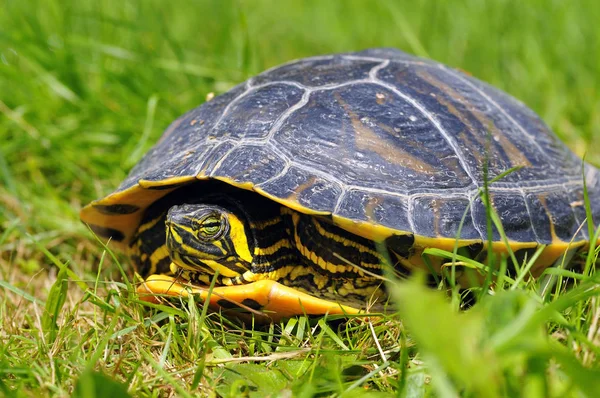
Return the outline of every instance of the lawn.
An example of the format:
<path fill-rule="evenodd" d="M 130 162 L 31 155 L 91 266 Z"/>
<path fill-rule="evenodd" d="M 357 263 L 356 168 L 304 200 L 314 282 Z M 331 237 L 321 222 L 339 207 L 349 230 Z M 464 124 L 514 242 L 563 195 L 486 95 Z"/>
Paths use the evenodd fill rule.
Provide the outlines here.
<path fill-rule="evenodd" d="M 600 42 L 600 9 L 595 0 L 569 1 L 468 0 L 463 2 L 306 0 L 302 1 L 152 0 L 6 0 L 0 3 L 0 396 L 157 396 L 411 396 L 533 397 L 594 396 L 600 389 L 600 311 L 598 277 L 594 275 L 595 252 L 576 256 L 574 270 L 557 268 L 536 282 L 525 277 L 526 267 L 515 277 L 473 292 L 479 303 L 461 312 L 459 290 L 444 293 L 425 288 L 416 280 L 390 287 L 400 311 L 380 318 L 326 319 L 299 318 L 266 326 L 241 324 L 207 313 L 192 300 L 173 306 L 148 307 L 137 300 L 132 287 L 132 271 L 125 256 L 107 249 L 79 220 L 79 210 L 85 203 L 110 193 L 176 117 L 265 69 L 295 58 L 375 47 L 394 47 L 459 68 L 512 94 L 533 108 L 575 153 L 600 166 Z"/>

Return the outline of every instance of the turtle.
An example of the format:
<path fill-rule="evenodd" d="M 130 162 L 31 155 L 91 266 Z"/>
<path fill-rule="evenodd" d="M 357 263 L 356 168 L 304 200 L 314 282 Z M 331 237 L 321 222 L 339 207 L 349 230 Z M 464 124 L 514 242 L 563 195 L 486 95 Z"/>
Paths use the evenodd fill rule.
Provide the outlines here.
<path fill-rule="evenodd" d="M 137 290 L 150 301 L 161 295 L 180 296 L 198 294 L 215 308 L 243 307 L 268 313 L 277 318 L 296 315 L 351 314 L 384 308 L 389 298 L 384 283 L 386 270 L 402 276 L 421 268 L 438 273 L 447 260 L 423 253 L 427 249 L 455 250 L 485 261 L 488 248 L 502 256 L 512 251 L 517 259 L 538 256 L 531 273 L 535 277 L 565 254 L 590 245 L 586 214 L 600 221 L 600 172 L 570 151 L 535 113 L 517 99 L 457 69 L 395 49 L 379 48 L 300 59 L 266 70 L 177 118 L 113 193 L 82 208 L 81 219 L 96 234 L 128 252 L 138 275 L 145 281 Z M 495 213 L 501 224 L 488 226 L 488 211 Z M 586 211 L 584 192 L 587 188 L 592 213 Z"/>

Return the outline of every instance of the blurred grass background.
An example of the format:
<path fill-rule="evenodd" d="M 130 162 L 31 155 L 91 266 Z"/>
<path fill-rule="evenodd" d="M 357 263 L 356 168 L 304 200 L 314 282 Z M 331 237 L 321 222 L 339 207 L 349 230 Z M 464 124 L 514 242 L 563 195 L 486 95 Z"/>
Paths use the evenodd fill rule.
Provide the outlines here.
<path fill-rule="evenodd" d="M 175 117 L 203 102 L 210 92 L 218 94 L 264 69 L 299 57 L 387 46 L 434 59 L 463 70 L 516 96 L 537 111 L 571 149 L 596 165 L 600 164 L 600 41 L 598 30 L 600 10 L 595 0 L 569 1 L 468 0 L 464 1 L 350 1 L 332 0 L 274 1 L 184 0 L 169 2 L 154 0 L 64 0 L 28 1 L 0 0 L 0 278 L 7 294 L 0 305 L 0 346 L 7 350 L 15 335 L 37 345 L 35 299 L 45 300 L 56 277 L 56 263 L 67 264 L 80 279 L 93 282 L 102 250 L 78 219 L 79 207 L 112 191 Z M 43 376 L 44 372 L 31 374 L 24 385 L 32 392 L 67 394 L 71 383 Z M 68 304 L 73 321 L 107 326 L 109 322 L 94 323 L 78 312 L 79 289 L 71 279 Z M 100 278 L 108 278 L 114 269 L 106 256 Z M 14 371 L 14 364 L 0 351 L 0 369 L 3 363 Z M 50 365 L 40 359 L 39 366 Z"/>

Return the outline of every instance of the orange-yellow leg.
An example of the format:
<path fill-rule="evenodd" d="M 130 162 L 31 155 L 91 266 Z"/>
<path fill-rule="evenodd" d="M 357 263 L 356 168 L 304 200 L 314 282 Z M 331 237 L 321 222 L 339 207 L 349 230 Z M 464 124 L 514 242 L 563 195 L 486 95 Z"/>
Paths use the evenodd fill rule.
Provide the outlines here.
<path fill-rule="evenodd" d="M 273 320 L 304 314 L 311 315 L 338 314 L 343 315 L 360 313 L 358 309 L 322 299 L 314 297 L 271 280 L 262 280 L 246 284 L 231 286 L 221 286 L 213 288 L 209 301 L 211 308 L 231 308 L 233 304 L 239 304 L 262 312 Z M 137 289 L 141 299 L 145 301 L 157 303 L 158 299 L 155 295 L 181 296 L 186 297 L 190 294 L 199 295 L 204 301 L 208 297 L 208 288 L 193 286 L 175 278 L 164 275 L 151 275 Z"/>

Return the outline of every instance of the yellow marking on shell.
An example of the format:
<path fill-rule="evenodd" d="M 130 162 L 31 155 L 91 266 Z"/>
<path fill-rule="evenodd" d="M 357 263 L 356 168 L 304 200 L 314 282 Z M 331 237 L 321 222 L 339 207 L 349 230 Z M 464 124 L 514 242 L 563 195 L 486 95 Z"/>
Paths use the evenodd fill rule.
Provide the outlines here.
<path fill-rule="evenodd" d="M 387 238 L 394 235 L 411 235 L 411 233 L 406 231 L 401 231 L 378 224 L 376 224 L 364 221 L 358 221 L 338 216 L 334 214 L 332 217 L 334 224 L 349 232 L 376 242 L 382 242 Z"/>
<path fill-rule="evenodd" d="M 146 189 L 159 188 L 171 185 L 178 185 L 177 189 L 178 188 L 183 185 L 192 182 L 196 180 L 195 176 L 182 176 L 178 177 L 173 177 L 167 178 L 163 180 L 154 181 L 150 180 L 144 180 L 142 179 L 138 181 L 139 187 Z M 169 192 L 173 190 L 166 190 Z"/>
<path fill-rule="evenodd" d="M 232 186 L 243 189 L 251 191 L 255 188 L 254 184 L 251 182 L 239 182 L 227 177 L 215 176 L 214 175 L 213 179 L 221 181 L 226 183 Z"/>
<path fill-rule="evenodd" d="M 232 242 L 234 246 L 234 250 L 238 256 L 248 263 L 253 263 L 253 257 L 251 253 L 243 222 L 239 218 L 233 214 L 229 214 L 228 218 L 230 226 L 229 237 Z"/>
<path fill-rule="evenodd" d="M 564 241 L 557 236 L 554 224 L 552 221 L 553 217 L 548 208 L 546 200 L 546 196 L 544 193 L 540 193 L 537 197 L 539 200 L 547 216 L 550 221 L 550 233 L 552 240 L 552 244 L 559 243 L 563 242 Z"/>
<path fill-rule="evenodd" d="M 383 140 L 386 145 L 382 145 L 382 138 L 365 123 L 348 105 L 343 99 L 339 93 L 335 93 L 336 101 L 340 103 L 350 118 L 354 132 L 356 148 L 375 153 L 382 157 L 385 161 L 421 173 L 435 173 L 435 168 L 405 150 L 400 146 L 394 144 L 397 140 L 397 134 L 390 129 L 384 129 L 387 133 L 391 135 L 392 140 L 387 141 Z"/>
<path fill-rule="evenodd" d="M 303 183 L 296 187 L 292 193 L 286 199 L 291 202 L 297 203 L 299 195 L 306 190 L 314 186 L 319 179 L 315 176 L 311 176 L 307 181 Z"/>
<path fill-rule="evenodd" d="M 487 117 L 484 113 L 474 107 L 469 107 L 470 114 L 486 129 L 491 132 L 494 142 L 501 146 L 513 167 L 518 166 L 522 166 L 531 167 L 529 159 L 507 138 L 506 134 L 499 130 L 491 118 Z M 471 103 L 455 89 L 432 75 L 425 69 L 421 69 L 416 72 L 418 76 L 432 85 L 438 88 L 453 99 L 464 104 Z M 485 145 L 485 137 L 480 137 L 475 133 L 481 129 L 476 128 L 471 124 L 466 115 L 458 110 L 449 102 L 438 96 L 437 99 L 443 105 L 469 128 L 476 140 L 481 144 Z"/>

